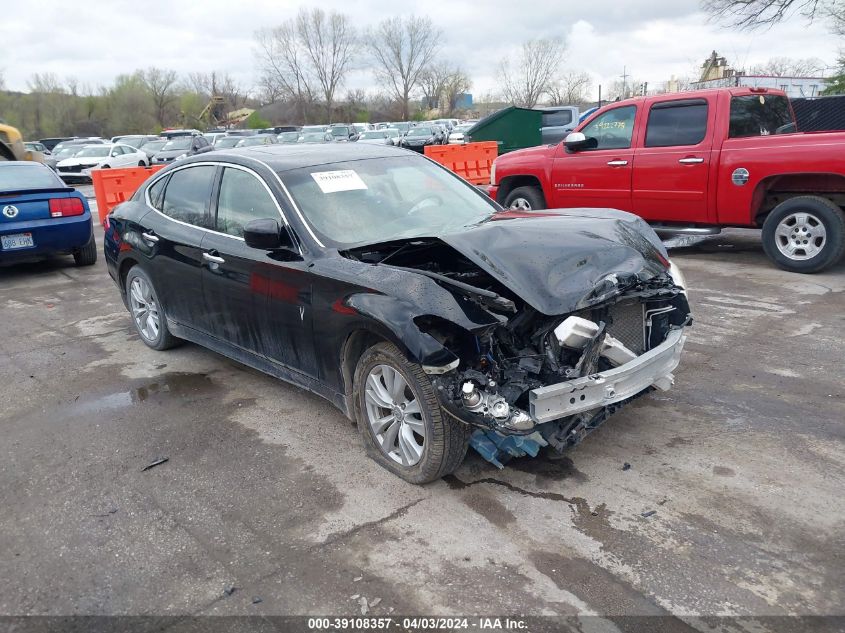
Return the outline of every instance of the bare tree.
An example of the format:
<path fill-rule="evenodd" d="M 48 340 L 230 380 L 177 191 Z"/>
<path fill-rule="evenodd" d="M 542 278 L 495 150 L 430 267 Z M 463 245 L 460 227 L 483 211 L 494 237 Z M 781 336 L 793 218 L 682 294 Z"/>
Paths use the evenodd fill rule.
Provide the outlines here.
<path fill-rule="evenodd" d="M 513 66 L 507 58 L 501 60 L 499 67 L 499 75 L 505 99 L 513 104 L 531 108 L 537 104 L 543 94 L 548 92 L 556 73 L 566 47 L 564 40 L 556 37 L 531 40 L 523 43 L 521 52 Z"/>
<path fill-rule="evenodd" d="M 420 88 L 423 94 L 423 100 L 426 108 L 431 109 L 437 109 L 441 107 L 440 103 L 447 83 L 452 72 L 452 70 L 447 63 L 442 62 L 440 63 L 431 65 L 420 74 Z"/>
<path fill-rule="evenodd" d="M 412 91 L 419 86 L 422 73 L 431 63 L 438 48 L 442 32 L 437 28 L 429 17 L 418 17 L 413 15 L 404 19 L 399 17 L 388 18 L 367 33 L 366 41 L 374 62 L 376 75 L 386 83 L 389 90 L 401 105 L 402 120 L 409 119 L 409 102 Z"/>
<path fill-rule="evenodd" d="M 716 19 L 725 21 L 737 28 L 748 29 L 771 26 L 797 14 L 811 21 L 819 18 L 829 20 L 833 31 L 840 34 L 845 34 L 845 1 L 841 0 L 702 0 L 703 8 Z"/>
<path fill-rule="evenodd" d="M 150 67 L 141 73 L 142 80 L 152 96 L 155 108 L 155 116 L 160 126 L 164 127 L 169 119 L 168 114 L 178 97 L 176 89 L 178 77 L 175 71 Z"/>
<path fill-rule="evenodd" d="M 548 93 L 552 105 L 582 105 L 588 102 L 589 98 L 589 94 L 592 87 L 592 80 L 588 73 L 581 71 L 571 71 L 563 75 L 556 81 L 551 84 Z"/>
<path fill-rule="evenodd" d="M 316 8 L 311 10 L 301 9 L 296 19 L 296 28 L 300 43 L 310 64 L 310 69 L 320 86 L 325 100 L 328 121 L 332 121 L 332 110 L 335 93 L 348 71 L 356 50 L 357 40 L 356 31 L 348 16 L 336 12 L 326 13 L 322 9 Z"/>
<path fill-rule="evenodd" d="M 781 57 L 772 57 L 764 64 L 756 65 L 751 68 L 750 74 L 757 75 L 767 75 L 781 77 L 791 77 L 814 76 L 822 72 L 825 67 L 825 63 L 821 60 L 817 58 L 808 58 L 804 59 Z"/>
<path fill-rule="evenodd" d="M 306 54 L 299 45 L 298 35 L 293 21 L 289 21 L 277 27 L 256 32 L 257 54 L 260 68 L 262 85 L 274 87 L 274 92 L 282 95 L 296 103 L 302 121 L 307 123 L 309 106 L 314 100 L 314 91 L 306 64 Z"/>
<path fill-rule="evenodd" d="M 445 116 L 451 116 L 457 108 L 458 102 L 462 95 L 466 93 L 470 90 L 472 83 L 469 77 L 464 71 L 459 68 L 454 68 L 448 76 L 443 91 L 443 95 L 442 99 L 444 103 L 441 106 L 441 111 L 445 108 Z"/>

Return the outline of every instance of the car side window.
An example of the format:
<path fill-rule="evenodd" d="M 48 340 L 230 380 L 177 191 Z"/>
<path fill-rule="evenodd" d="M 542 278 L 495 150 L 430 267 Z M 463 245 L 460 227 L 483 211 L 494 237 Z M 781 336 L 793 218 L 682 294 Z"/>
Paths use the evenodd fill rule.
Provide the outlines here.
<path fill-rule="evenodd" d="M 624 106 L 612 109 L 598 116 L 581 130 L 588 140 L 592 140 L 586 150 L 619 149 L 630 149 L 636 112 L 636 106 L 631 106 Z"/>
<path fill-rule="evenodd" d="M 554 111 L 544 112 L 542 115 L 542 127 L 558 127 L 568 125 L 572 122 L 572 112 L 569 110 L 561 110 L 559 111 Z"/>
<path fill-rule="evenodd" d="M 699 144 L 705 138 L 707 127 L 708 109 L 707 102 L 702 99 L 691 99 L 658 103 L 653 105 L 649 114 L 646 132 L 645 147 L 691 146 Z"/>
<path fill-rule="evenodd" d="M 242 238 L 244 226 L 252 220 L 269 218 L 280 219 L 279 211 L 271 195 L 257 177 L 248 172 L 233 168 L 225 168 L 221 181 L 217 209 L 216 230 L 226 234 Z"/>
<path fill-rule="evenodd" d="M 203 165 L 178 170 L 173 172 L 166 186 L 161 211 L 166 215 L 176 220 L 204 228 L 211 228 L 207 210 L 209 203 L 216 167 L 212 165 Z"/>
<path fill-rule="evenodd" d="M 110 155 L 113 157 L 119 156 L 123 154 L 122 148 L 121 150 L 120 147 L 114 147 L 111 152 Z"/>
<path fill-rule="evenodd" d="M 148 195 L 151 206 L 160 211 L 162 210 L 163 195 L 168 178 L 167 177 L 163 177 L 151 185 L 148 190 Z"/>

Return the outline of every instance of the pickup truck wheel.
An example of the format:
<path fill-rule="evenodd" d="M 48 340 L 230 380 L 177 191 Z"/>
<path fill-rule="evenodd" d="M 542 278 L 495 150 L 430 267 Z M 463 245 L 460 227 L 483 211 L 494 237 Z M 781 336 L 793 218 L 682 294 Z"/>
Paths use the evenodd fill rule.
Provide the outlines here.
<path fill-rule="evenodd" d="M 452 419 L 442 412 L 439 402 L 429 379 L 418 364 L 409 362 L 397 347 L 387 342 L 377 344 L 365 351 L 359 360 L 355 371 L 353 397 L 356 420 L 367 454 L 380 465 L 410 483 L 419 484 L 428 483 L 454 471 L 464 459 L 468 446 L 468 427 Z"/>
<path fill-rule="evenodd" d="M 763 248 L 767 255 L 776 265 L 785 270 L 802 273 L 814 273 L 822 271 L 836 264 L 845 255 L 845 215 L 841 209 L 829 199 L 815 196 L 801 196 L 786 200 L 773 209 L 764 222 L 762 232 Z"/>
<path fill-rule="evenodd" d="M 530 186 L 525 186 L 517 188 L 510 192 L 506 198 L 503 206 L 507 209 L 518 211 L 527 211 L 545 209 L 546 205 L 542 191 L 538 187 Z"/>

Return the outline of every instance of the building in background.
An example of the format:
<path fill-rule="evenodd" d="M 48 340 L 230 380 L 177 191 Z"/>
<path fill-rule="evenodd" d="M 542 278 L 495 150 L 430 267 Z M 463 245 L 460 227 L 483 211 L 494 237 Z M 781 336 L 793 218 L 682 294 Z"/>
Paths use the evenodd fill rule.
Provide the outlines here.
<path fill-rule="evenodd" d="M 711 88 L 734 87 L 770 88 L 783 90 L 791 98 L 806 98 L 819 96 L 828 83 L 824 77 L 801 77 L 747 74 L 743 71 L 734 69 L 728 65 L 727 60 L 713 51 L 710 56 L 702 65 L 699 80 L 689 83 L 689 89 L 694 90 Z"/>

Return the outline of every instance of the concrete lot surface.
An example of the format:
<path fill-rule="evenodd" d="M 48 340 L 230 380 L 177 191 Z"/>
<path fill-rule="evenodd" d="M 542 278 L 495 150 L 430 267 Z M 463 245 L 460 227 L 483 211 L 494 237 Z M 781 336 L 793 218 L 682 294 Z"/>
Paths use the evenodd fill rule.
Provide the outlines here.
<path fill-rule="evenodd" d="M 516 460 L 501 472 L 471 452 L 457 474 L 423 488 L 405 484 L 365 457 L 355 427 L 325 401 L 193 345 L 157 353 L 142 345 L 101 260 L 94 268 L 75 268 L 71 259 L 0 269 L 0 508 L 0 614 L 360 614 L 363 597 L 371 614 L 675 615 L 675 631 L 703 627 L 692 615 L 841 615 L 845 609 L 845 370 L 845 265 L 815 277 L 785 273 L 768 264 L 755 232 L 733 231 L 672 250 L 688 281 L 695 319 L 674 391 L 646 396 L 616 415 L 571 453 Z M 142 473 L 142 468 L 161 456 L 170 461 Z"/>

